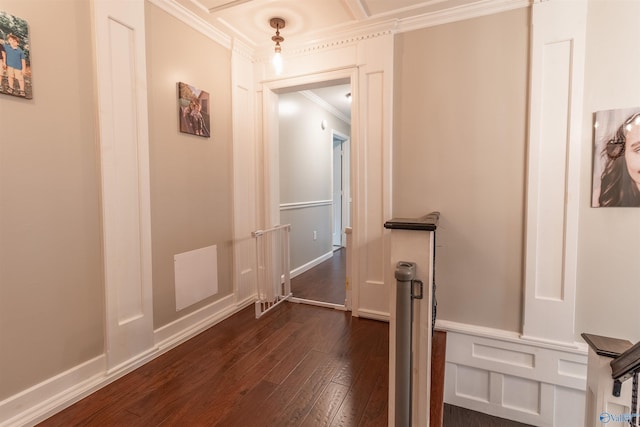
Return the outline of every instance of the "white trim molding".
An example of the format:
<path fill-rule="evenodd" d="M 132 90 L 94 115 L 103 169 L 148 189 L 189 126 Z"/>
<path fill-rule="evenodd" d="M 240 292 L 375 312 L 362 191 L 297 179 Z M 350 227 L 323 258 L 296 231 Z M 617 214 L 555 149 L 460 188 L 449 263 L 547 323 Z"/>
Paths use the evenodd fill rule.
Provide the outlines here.
<path fill-rule="evenodd" d="M 584 423 L 587 369 L 587 347 L 582 343 L 576 343 L 574 350 L 543 343 L 535 343 L 522 339 L 517 333 L 441 320 L 437 320 L 435 328 L 447 331 L 445 386 L 445 403 L 536 426 L 582 427 Z"/>
<path fill-rule="evenodd" d="M 287 210 L 300 209 L 310 208 L 315 207 L 332 205 L 334 201 L 330 200 L 321 200 L 319 201 L 298 202 L 290 203 L 284 203 L 279 205 L 281 211 Z"/>
<path fill-rule="evenodd" d="M 291 279 L 309 270 L 327 260 L 331 259 L 333 255 L 333 250 L 301 266 L 296 268 L 290 272 Z"/>
<path fill-rule="evenodd" d="M 104 374 L 106 367 L 106 358 L 104 354 L 74 367 L 41 383 L 27 389 L 0 402 L 0 427 L 4 427 L 24 425 L 34 425 L 87 396 L 101 387 L 104 380 Z"/>
<path fill-rule="evenodd" d="M 425 13 L 399 20 L 397 30 L 399 32 L 406 32 L 469 19 L 484 16 L 490 15 L 530 6 L 533 0 L 486 0 L 434 12 Z"/>
<path fill-rule="evenodd" d="M 147 0 L 152 4 L 153 4 L 202 34 L 226 48 L 231 49 L 231 37 L 213 26 L 205 20 L 201 18 L 174 0 Z"/>

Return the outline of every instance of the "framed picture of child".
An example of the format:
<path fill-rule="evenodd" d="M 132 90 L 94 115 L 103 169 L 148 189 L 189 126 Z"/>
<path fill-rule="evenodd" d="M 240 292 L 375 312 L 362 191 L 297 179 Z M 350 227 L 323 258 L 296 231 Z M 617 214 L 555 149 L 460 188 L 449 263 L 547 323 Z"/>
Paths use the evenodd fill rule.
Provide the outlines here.
<path fill-rule="evenodd" d="M 32 99 L 32 85 L 30 59 L 30 43 L 28 25 L 27 21 L 3 11 L 0 11 L 0 93 L 2 94 L 20 97 L 28 99 Z"/>
<path fill-rule="evenodd" d="M 640 107 L 632 108 L 599 111 L 595 113 L 594 132 L 592 207 L 640 207 Z"/>
<path fill-rule="evenodd" d="M 209 109 L 210 111 L 209 93 L 186 83 L 178 82 L 179 118 L 179 127 L 181 132 L 208 138 L 210 137 L 210 118 Z"/>

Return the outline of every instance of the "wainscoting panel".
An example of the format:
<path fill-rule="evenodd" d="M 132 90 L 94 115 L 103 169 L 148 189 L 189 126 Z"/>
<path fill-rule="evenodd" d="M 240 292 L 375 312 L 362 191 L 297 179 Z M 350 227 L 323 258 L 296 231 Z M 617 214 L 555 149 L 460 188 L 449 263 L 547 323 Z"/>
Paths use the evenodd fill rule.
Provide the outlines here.
<path fill-rule="evenodd" d="M 445 403 L 536 426 L 580 427 L 584 425 L 587 360 L 586 348 L 576 343 L 576 350 L 523 340 L 518 334 L 509 332 L 439 320 L 436 327 L 447 331 L 447 340 L 445 382 Z"/>

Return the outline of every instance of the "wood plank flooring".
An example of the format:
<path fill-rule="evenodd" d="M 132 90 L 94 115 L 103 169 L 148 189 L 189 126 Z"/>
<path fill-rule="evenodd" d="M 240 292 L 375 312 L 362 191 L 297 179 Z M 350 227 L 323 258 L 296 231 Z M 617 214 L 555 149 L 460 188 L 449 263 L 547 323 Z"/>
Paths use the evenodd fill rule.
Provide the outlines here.
<path fill-rule="evenodd" d="M 315 267 L 297 276 L 291 280 L 291 289 L 294 297 L 316 301 L 326 302 L 335 304 L 344 305 L 346 294 L 345 286 L 346 276 L 346 248 L 341 248 L 333 252 L 333 257 L 327 260 Z"/>
<path fill-rule="evenodd" d="M 285 303 L 259 320 L 255 320 L 253 307 L 247 308 L 43 422 L 41 426 L 325 426 L 387 426 L 388 370 L 388 323 L 352 317 L 349 312 L 293 303 Z"/>

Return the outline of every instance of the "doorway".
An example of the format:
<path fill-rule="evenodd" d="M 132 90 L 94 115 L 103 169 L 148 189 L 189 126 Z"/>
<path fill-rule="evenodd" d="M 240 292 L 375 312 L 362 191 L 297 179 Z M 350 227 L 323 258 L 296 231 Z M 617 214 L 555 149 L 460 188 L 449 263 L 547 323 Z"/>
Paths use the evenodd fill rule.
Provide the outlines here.
<path fill-rule="evenodd" d="M 280 224 L 291 224 L 291 285 L 294 299 L 302 302 L 345 309 L 347 297 L 346 282 L 346 240 L 344 227 L 351 225 L 350 210 L 350 172 L 350 146 L 351 122 L 350 98 L 351 88 L 349 79 L 341 79 L 308 85 L 288 87 L 275 90 L 278 115 L 277 120 L 278 215 Z"/>
<path fill-rule="evenodd" d="M 333 213 L 332 217 L 333 225 L 332 242 L 335 251 L 346 246 L 346 235 L 345 231 L 346 227 L 350 227 L 350 211 L 349 198 L 350 169 L 349 165 L 350 149 L 350 137 L 333 129 L 332 134 L 333 160 L 333 192 L 332 196 L 333 206 Z"/>

